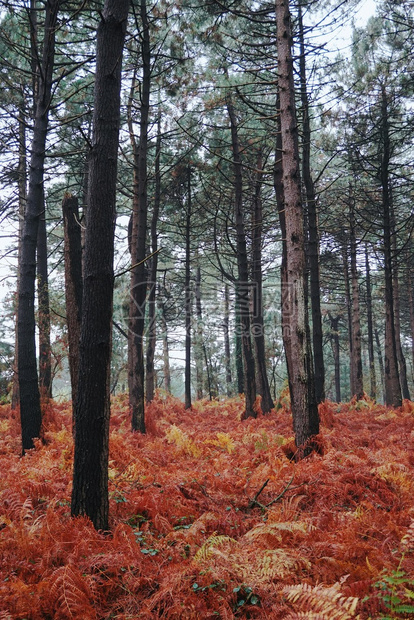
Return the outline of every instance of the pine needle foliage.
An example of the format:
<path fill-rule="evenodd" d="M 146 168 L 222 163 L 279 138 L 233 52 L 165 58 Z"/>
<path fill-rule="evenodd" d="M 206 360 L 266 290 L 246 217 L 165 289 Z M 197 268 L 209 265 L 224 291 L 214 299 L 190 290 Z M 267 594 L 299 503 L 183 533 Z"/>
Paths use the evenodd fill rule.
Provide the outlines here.
<path fill-rule="evenodd" d="M 414 563 L 414 406 L 406 401 L 399 411 L 376 405 L 370 401 L 321 405 L 323 454 L 315 454 L 294 465 L 283 451 L 291 442 L 291 420 L 288 401 L 275 413 L 241 421 L 243 399 L 196 402 L 190 412 L 176 399 L 159 396 L 147 407 L 148 435 L 130 434 L 127 399 L 123 394 L 113 400 L 110 436 L 110 533 L 97 533 L 87 519 L 69 517 L 73 454 L 70 403 L 49 403 L 45 417 L 42 440 L 21 459 L 19 419 L 7 406 L 0 407 L 0 620 L 130 619 L 271 618 L 277 620 L 308 618 L 313 620 L 411 618 Z"/>

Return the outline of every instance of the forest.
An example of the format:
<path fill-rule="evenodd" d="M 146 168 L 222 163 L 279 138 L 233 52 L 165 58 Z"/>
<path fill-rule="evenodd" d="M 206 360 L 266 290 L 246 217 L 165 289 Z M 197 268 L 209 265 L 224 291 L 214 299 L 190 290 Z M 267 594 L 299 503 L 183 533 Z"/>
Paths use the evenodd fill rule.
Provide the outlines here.
<path fill-rule="evenodd" d="M 0 184 L 2 315 L 0 330 L 0 619 L 81 618 L 249 618 L 380 619 L 414 617 L 414 403 L 413 194 L 414 11 L 411 1 L 305 0 L 0 0 L 0 117 L 1 121 Z"/>

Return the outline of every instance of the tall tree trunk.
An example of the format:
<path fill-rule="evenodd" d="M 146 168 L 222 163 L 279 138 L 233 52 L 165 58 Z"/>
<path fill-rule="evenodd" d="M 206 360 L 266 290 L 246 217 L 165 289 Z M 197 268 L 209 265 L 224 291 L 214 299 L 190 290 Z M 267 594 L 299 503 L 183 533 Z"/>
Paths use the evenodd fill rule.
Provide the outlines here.
<path fill-rule="evenodd" d="M 155 163 L 155 189 L 153 210 L 151 224 L 151 249 L 152 253 L 150 279 L 149 285 L 150 289 L 148 299 L 148 337 L 146 357 L 146 401 L 149 402 L 153 401 L 155 390 L 155 372 L 154 363 L 156 343 L 156 300 L 157 280 L 158 258 L 158 246 L 157 229 L 161 198 L 161 183 L 160 166 L 161 144 L 161 138 L 160 115 L 158 118 L 158 128 L 156 144 Z"/>
<path fill-rule="evenodd" d="M 311 173 L 310 156 L 311 131 L 310 127 L 309 102 L 307 87 L 304 35 L 302 12 L 302 5 L 299 1 L 299 14 L 300 59 L 299 63 L 300 73 L 300 88 L 303 120 L 302 125 L 302 172 L 306 193 L 308 234 L 307 255 L 309 267 L 312 325 L 315 395 L 318 404 L 325 399 L 325 372 L 323 350 L 323 339 L 320 291 L 319 237 L 315 187 Z"/>
<path fill-rule="evenodd" d="M 355 396 L 359 401 L 364 396 L 363 384 L 362 362 L 361 341 L 360 311 L 359 298 L 359 288 L 357 264 L 356 230 L 354 197 L 352 192 L 352 188 L 349 189 L 349 212 L 350 234 L 350 262 L 351 278 L 352 300 L 352 342 L 351 365 L 353 369 L 354 383 L 354 390 L 351 396 Z"/>
<path fill-rule="evenodd" d="M 247 252 L 243 210 L 243 191 L 242 168 L 235 111 L 229 97 L 226 104 L 230 121 L 234 172 L 235 212 L 235 221 L 237 244 L 238 285 L 236 290 L 238 295 L 241 329 L 241 339 L 243 356 L 245 407 L 244 417 L 256 417 L 257 413 L 254 408 L 256 396 L 256 389 L 255 366 L 251 338 L 251 329 L 249 295 L 249 281 Z"/>
<path fill-rule="evenodd" d="M 410 324 L 411 346 L 411 351 L 412 373 L 412 378 L 414 378 L 414 316 L 414 308 L 413 285 L 413 279 L 412 268 L 409 262 L 407 265 L 407 280 L 408 294 L 409 304 Z"/>
<path fill-rule="evenodd" d="M 394 302 L 393 273 L 392 238 L 391 201 L 389 181 L 390 147 L 387 94 L 384 87 L 382 87 L 381 128 L 382 149 L 380 174 L 382 191 L 383 229 L 384 270 L 385 288 L 385 376 L 385 392 L 386 404 L 395 407 L 401 406 L 402 398 L 398 368 L 395 321 Z"/>
<path fill-rule="evenodd" d="M 74 516 L 87 515 L 97 529 L 108 530 L 108 475 L 110 396 L 110 370 L 112 325 L 114 233 L 120 116 L 120 98 L 122 59 L 129 5 L 129 0 L 106 0 L 97 33 L 97 45 L 94 102 L 93 133 L 93 145 L 90 156 L 90 168 L 84 266 L 84 285 L 83 289 L 78 391 L 75 409 L 75 439 L 73 485 L 71 511 Z"/>
<path fill-rule="evenodd" d="M 41 398 L 47 399 L 52 397 L 52 366 L 51 351 L 50 328 L 50 310 L 49 297 L 48 274 L 47 239 L 45 205 L 44 194 L 43 196 L 43 208 L 39 220 L 37 244 L 37 287 L 38 309 L 39 352 L 39 385 Z"/>
<path fill-rule="evenodd" d="M 160 315 L 162 335 L 163 347 L 163 356 L 164 378 L 164 388 L 167 393 L 171 395 L 171 375 L 169 359 L 168 326 L 166 316 L 165 304 L 161 302 L 160 307 Z"/>
<path fill-rule="evenodd" d="M 333 317 L 329 312 L 329 316 L 331 325 L 331 333 L 332 343 L 334 362 L 335 384 L 335 398 L 336 402 L 341 402 L 341 392 L 340 369 L 340 356 L 339 333 L 339 326 L 340 316 Z"/>
<path fill-rule="evenodd" d="M 282 143 L 280 105 L 280 98 L 278 92 L 276 103 L 276 108 L 278 113 L 277 118 L 276 145 L 275 154 L 274 177 L 274 184 L 277 206 L 282 237 L 281 283 L 281 310 L 282 338 L 284 347 L 289 388 L 292 392 L 292 387 L 290 378 L 292 374 L 291 346 L 289 316 L 290 309 L 289 305 L 287 265 L 286 221 L 285 216 L 283 180 L 282 157 Z"/>
<path fill-rule="evenodd" d="M 18 262 L 17 285 L 17 291 L 19 291 L 19 286 L 21 266 L 21 251 L 27 194 L 27 162 L 26 139 L 26 122 L 23 104 L 19 114 L 19 152 L 18 175 L 19 216 L 18 239 Z M 18 366 L 18 329 L 16 320 L 15 335 L 15 354 L 13 366 L 13 373 L 12 392 L 11 405 L 12 411 L 16 409 L 19 403 L 19 389 Z M 18 309 L 18 294 L 16 297 L 16 314 Z"/>
<path fill-rule="evenodd" d="M 195 329 L 195 345 L 194 349 L 196 369 L 196 396 L 198 401 L 203 398 L 204 377 L 203 366 L 203 360 L 205 357 L 205 349 L 203 339 L 202 311 L 201 296 L 201 270 L 199 264 L 196 269 L 195 292 L 196 326 Z"/>
<path fill-rule="evenodd" d="M 191 226 L 192 204 L 191 179 L 191 169 L 188 165 L 187 178 L 187 195 L 186 216 L 185 239 L 185 329 L 185 409 L 190 409 L 192 404 L 191 395 L 191 327 L 192 309 L 191 286 Z"/>
<path fill-rule="evenodd" d="M 42 61 L 42 70 L 33 128 L 33 137 L 29 175 L 29 184 L 23 233 L 19 283 L 18 316 L 18 366 L 22 436 L 22 453 L 33 447 L 33 438 L 40 436 L 41 422 L 41 411 L 36 356 L 35 333 L 35 311 L 34 307 L 36 268 L 36 252 L 39 222 L 43 206 L 44 167 L 49 108 L 50 107 L 55 47 L 55 34 L 60 0 L 49 0 L 46 7 Z"/>
<path fill-rule="evenodd" d="M 253 293 L 253 305 L 252 328 L 256 360 L 256 380 L 258 392 L 262 396 L 261 407 L 263 413 L 269 413 L 274 406 L 270 391 L 266 365 L 263 307 L 262 260 L 262 228 L 263 220 L 261 191 L 262 179 L 262 154 L 259 150 L 257 168 L 254 197 L 252 215 L 252 271 Z"/>
<path fill-rule="evenodd" d="M 283 186 L 286 228 L 287 262 L 287 300 L 289 308 L 289 318 L 291 343 L 290 352 L 292 365 L 290 378 L 292 414 L 296 445 L 298 449 L 297 458 L 309 453 L 311 448 L 307 443 L 310 438 L 319 433 L 319 416 L 314 390 L 312 359 L 308 332 L 306 302 L 304 291 L 305 263 L 303 217 L 298 140 L 298 131 L 296 117 L 293 65 L 291 48 L 292 44 L 289 4 L 287 0 L 275 0 L 276 12 L 278 68 L 278 78 L 282 143 Z"/>
<path fill-rule="evenodd" d="M 352 350 L 354 341 L 353 339 L 352 309 L 351 288 L 349 270 L 349 257 L 347 244 L 348 240 L 344 238 L 342 245 L 342 254 L 343 268 L 345 291 L 345 300 L 347 312 L 348 333 L 349 351 L 349 359 L 350 361 L 349 365 L 350 387 L 350 399 L 355 393 L 355 370 L 351 361 L 353 358 L 353 354 Z"/>
<path fill-rule="evenodd" d="M 81 227 L 79 221 L 79 214 L 78 199 L 70 194 L 65 194 L 62 204 L 64 231 L 65 288 L 66 312 L 66 319 L 68 332 L 69 364 L 72 398 L 72 408 L 74 413 L 77 399 L 79 368 L 79 347 L 81 328 L 83 284 L 82 277 L 82 242 Z"/>
<path fill-rule="evenodd" d="M 235 360 L 237 383 L 237 390 L 238 394 L 244 394 L 244 369 L 243 358 L 242 335 L 242 328 L 240 304 L 240 298 L 238 290 L 239 286 L 236 280 L 235 287 Z"/>
<path fill-rule="evenodd" d="M 401 341 L 400 301 L 399 270 L 397 260 L 393 260 L 393 291 L 394 309 L 395 331 L 397 357 L 402 395 L 404 399 L 410 399 L 410 394 L 408 386 L 407 373 L 407 367 Z M 394 257 L 397 257 L 398 248 L 397 247 L 397 237 L 395 229 L 395 218 L 391 190 L 390 192 L 390 199 L 391 231 L 392 251 Z"/>
<path fill-rule="evenodd" d="M 369 369 L 370 367 L 370 394 L 371 398 L 376 399 L 377 395 L 376 377 L 375 368 L 374 342 L 373 323 L 372 300 L 371 280 L 368 247 L 366 243 L 365 248 L 365 258 L 366 280 L 366 289 L 367 317 L 368 339 Z"/>
<path fill-rule="evenodd" d="M 145 433 L 145 379 L 144 346 L 145 310 L 147 287 L 147 273 L 145 263 L 146 249 L 147 216 L 148 208 L 147 181 L 148 135 L 151 73 L 151 53 L 149 27 L 146 0 L 140 0 L 140 11 L 142 27 L 141 42 L 142 79 L 140 90 L 140 126 L 139 145 L 133 138 L 134 162 L 134 188 L 131 249 L 133 267 L 131 275 L 130 333 L 132 340 L 132 352 L 131 359 L 133 366 L 131 381 L 131 390 L 129 394 L 132 430 Z M 130 134 L 133 136 L 132 119 L 130 119 Z"/>
<path fill-rule="evenodd" d="M 232 384 L 231 359 L 230 339 L 229 335 L 230 311 L 230 297 L 228 284 L 226 282 L 224 290 L 224 310 L 223 325 L 224 347 L 224 358 L 226 381 L 226 389 L 227 397 L 231 397 L 233 393 Z"/>
<path fill-rule="evenodd" d="M 385 372 L 383 359 L 380 339 L 378 329 L 374 327 L 374 333 L 377 352 L 378 361 L 380 369 L 381 385 L 382 386 L 383 400 L 384 404 L 386 402 L 385 387 Z"/>

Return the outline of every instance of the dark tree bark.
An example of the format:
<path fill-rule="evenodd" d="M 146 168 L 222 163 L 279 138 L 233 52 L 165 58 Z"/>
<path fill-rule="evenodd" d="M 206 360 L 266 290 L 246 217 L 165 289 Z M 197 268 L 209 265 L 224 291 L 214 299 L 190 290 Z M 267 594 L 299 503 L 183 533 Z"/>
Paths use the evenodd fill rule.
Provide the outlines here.
<path fill-rule="evenodd" d="M 357 400 L 361 400 L 364 394 L 363 383 L 361 340 L 360 311 L 359 296 L 359 287 L 357 265 L 356 225 L 355 218 L 355 208 L 352 188 L 350 188 L 349 199 L 350 246 L 350 264 L 351 278 L 352 300 L 352 337 L 351 366 L 353 370 L 354 384 L 352 396 L 356 396 Z"/>
<path fill-rule="evenodd" d="M 411 264 L 408 261 L 407 268 L 407 281 L 409 306 L 410 324 L 411 346 L 411 351 L 412 371 L 414 374 L 414 307 L 413 284 L 413 277 Z"/>
<path fill-rule="evenodd" d="M 21 249 L 23 234 L 23 228 L 25 217 L 25 211 L 27 196 L 27 162 L 26 139 L 26 120 L 22 104 L 19 117 L 19 152 L 18 175 L 19 216 L 18 239 L 18 262 L 17 285 L 17 291 L 19 290 L 21 255 Z M 19 389 L 18 366 L 18 335 L 17 322 L 16 320 L 15 337 L 15 354 L 13 366 L 13 376 L 11 406 L 12 410 L 16 409 L 19 403 Z M 16 313 L 18 309 L 18 294 L 16 297 Z"/>
<path fill-rule="evenodd" d="M 374 332 L 376 347 L 377 355 L 380 371 L 381 383 L 383 395 L 383 402 L 385 403 L 386 399 L 385 394 L 385 372 L 381 344 L 378 329 L 374 327 Z"/>
<path fill-rule="evenodd" d="M 329 316 L 331 325 L 331 335 L 333 352 L 334 362 L 335 384 L 335 398 L 336 402 L 341 402 L 341 392 L 340 369 L 340 356 L 339 333 L 339 326 L 340 316 L 333 317 L 329 312 Z"/>
<path fill-rule="evenodd" d="M 49 296 L 48 273 L 47 238 L 45 206 L 44 195 L 43 198 L 43 208 L 39 220 L 37 244 L 37 288 L 38 310 L 39 352 L 39 386 L 41 398 L 47 399 L 52 397 L 52 362 L 50 332 L 50 311 Z"/>
<path fill-rule="evenodd" d="M 276 146 L 275 153 L 274 178 L 274 184 L 277 206 L 282 237 L 281 283 L 281 310 L 282 338 L 284 347 L 289 388 L 292 392 L 292 387 L 290 378 L 292 374 L 291 344 L 290 335 L 289 312 L 289 293 L 287 270 L 287 257 L 286 226 L 284 200 L 283 175 L 282 162 L 282 142 L 280 106 L 280 98 L 277 94 L 276 108 L 278 113 L 277 118 Z"/>
<path fill-rule="evenodd" d="M 196 397 L 198 401 L 203 398 L 204 384 L 203 359 L 206 360 L 204 341 L 202 320 L 201 285 L 201 270 L 199 264 L 196 269 L 195 290 L 195 308 L 196 312 L 195 341 L 194 353 L 196 368 Z M 211 389 L 209 389 L 210 395 L 211 400 Z M 208 372 L 208 365 L 207 367 L 207 374 Z"/>
<path fill-rule="evenodd" d="M 390 149 L 390 145 L 387 95 L 384 86 L 382 90 L 381 121 L 381 160 L 380 175 L 382 194 L 383 236 L 384 266 L 385 292 L 385 345 L 384 376 L 386 405 L 397 407 L 402 405 L 402 398 L 398 368 L 398 363 L 395 324 L 393 278 L 392 233 L 391 208 L 391 201 L 389 181 Z"/>
<path fill-rule="evenodd" d="M 171 375 L 169 359 L 169 353 L 168 330 L 168 326 L 166 318 L 166 313 L 165 304 L 161 302 L 160 307 L 160 315 L 162 335 L 163 347 L 163 356 L 164 378 L 164 388 L 167 393 L 171 394 Z"/>
<path fill-rule="evenodd" d="M 130 358 L 133 367 L 129 369 L 130 376 L 130 402 L 132 430 L 145 433 L 145 380 L 144 347 L 145 310 L 147 287 L 147 272 L 145 263 L 148 203 L 147 186 L 148 133 L 149 121 L 149 111 L 151 76 L 151 55 L 149 27 L 146 0 L 140 0 L 140 13 L 142 26 L 141 41 L 142 80 L 140 87 L 140 132 L 138 145 L 134 137 L 131 118 L 129 119 L 134 155 L 134 190 L 132 224 L 131 253 L 133 268 L 131 272 L 130 336 L 132 352 Z"/>
<path fill-rule="evenodd" d="M 370 394 L 371 398 L 376 399 L 377 395 L 376 377 L 375 368 L 374 342 L 373 323 L 372 299 L 371 280 L 368 247 L 369 246 L 365 245 L 365 259 L 366 281 L 366 294 L 367 316 L 368 346 L 370 377 Z"/>
<path fill-rule="evenodd" d="M 302 16 L 302 5 L 299 1 L 299 19 L 300 57 L 299 61 L 300 75 L 300 86 L 302 110 L 302 172 L 306 195 L 307 218 L 308 230 L 307 257 L 309 266 L 312 330 L 315 394 L 317 404 L 325 400 L 325 374 L 323 346 L 322 315 L 321 311 L 320 290 L 319 238 L 317 207 L 315 188 L 311 172 L 310 153 L 311 133 L 309 111 L 309 99 L 307 91 L 307 85 L 303 21 Z"/>
<path fill-rule="evenodd" d="M 307 443 L 310 438 L 319 433 L 319 416 L 314 392 L 313 373 L 313 365 L 308 334 L 306 299 L 304 294 L 305 266 L 303 219 L 299 155 L 292 54 L 292 40 L 288 0 L 276 0 L 277 49 L 278 59 L 278 84 L 279 88 L 282 149 L 283 188 L 286 229 L 287 263 L 287 301 L 289 310 L 291 373 L 290 378 L 292 414 L 296 445 L 298 449 L 297 459 L 310 452 L 311 448 Z"/>
<path fill-rule="evenodd" d="M 29 184 L 22 240 L 19 282 L 18 317 L 18 366 L 23 453 L 34 446 L 33 439 L 40 436 L 41 422 L 41 411 L 36 356 L 35 333 L 35 311 L 34 307 L 36 268 L 36 252 L 39 222 L 43 207 L 43 187 L 46 140 L 48 128 L 48 119 L 51 95 L 54 59 L 56 26 L 60 0 L 49 0 L 46 4 L 41 78 L 40 82 L 33 128 L 33 138 L 29 174 Z"/>
<path fill-rule="evenodd" d="M 192 308 L 191 283 L 191 226 L 192 204 L 191 179 L 191 169 L 189 165 L 187 172 L 187 197 L 186 214 L 185 237 L 185 409 L 190 409 L 192 404 L 191 393 L 191 330 Z"/>
<path fill-rule="evenodd" d="M 249 295 L 249 278 L 247 252 L 243 210 L 243 191 L 242 168 L 235 111 L 229 97 L 227 103 L 227 109 L 230 121 L 233 159 L 235 204 L 235 217 L 238 276 L 238 281 L 236 290 L 240 315 L 241 339 L 243 358 L 244 380 L 245 408 L 244 417 L 256 417 L 257 413 L 254 408 L 256 396 L 256 388 L 255 367 L 251 337 L 251 329 Z"/>
<path fill-rule="evenodd" d="M 81 229 L 79 217 L 78 199 L 70 194 L 65 194 L 62 204 L 64 231 L 65 288 L 66 310 L 66 319 L 68 332 L 69 364 L 72 398 L 72 407 L 74 412 L 76 402 L 79 371 L 79 347 L 81 328 L 83 281 L 82 280 L 82 248 Z"/>
<path fill-rule="evenodd" d="M 148 297 L 148 336 L 146 356 L 146 402 L 150 402 L 153 400 L 155 391 L 155 372 L 154 363 L 156 343 L 156 299 L 157 281 L 158 259 L 158 240 L 157 229 L 161 198 L 161 180 L 160 169 L 161 139 L 160 116 L 158 117 L 158 130 L 156 143 L 155 166 L 155 189 L 153 209 L 151 223 L 151 249 L 152 253 L 149 283 L 150 289 Z"/>
<path fill-rule="evenodd" d="M 108 526 L 108 463 L 110 400 L 110 369 L 113 291 L 114 277 L 113 268 L 116 191 L 120 117 L 120 95 L 122 59 L 129 5 L 129 0 L 106 0 L 97 33 L 97 45 L 92 148 L 90 154 L 90 167 L 85 245 L 84 270 L 78 392 L 75 408 L 75 439 L 73 485 L 71 510 L 73 515 L 87 515 L 96 528 L 106 530 Z"/>
<path fill-rule="evenodd" d="M 232 384 L 231 359 L 231 355 L 229 331 L 230 315 L 230 297 L 228 284 L 226 282 L 224 290 L 224 311 L 223 324 L 224 346 L 224 357 L 226 380 L 226 387 L 227 395 L 230 399 L 233 393 Z"/>
<path fill-rule="evenodd" d="M 266 365 L 264 326 L 263 309 L 263 288 L 262 265 L 262 228 L 263 220 L 261 191 L 262 179 L 262 154 L 259 150 L 252 214 L 252 275 L 253 291 L 252 300 L 253 310 L 252 323 L 253 341 L 255 350 L 256 364 L 256 380 L 258 392 L 262 397 L 261 408 L 263 413 L 269 413 L 274 406 L 270 391 Z"/>
<path fill-rule="evenodd" d="M 346 238 L 342 243 L 342 254 L 343 268 L 345 292 L 345 300 L 347 312 L 348 333 L 349 351 L 349 358 L 350 362 L 349 365 L 350 387 L 350 398 L 355 394 L 355 370 L 351 361 L 353 357 L 352 349 L 353 345 L 352 325 L 352 308 L 351 289 L 349 267 L 348 241 Z"/>
<path fill-rule="evenodd" d="M 237 390 L 238 394 L 244 394 L 244 366 L 243 362 L 242 331 L 240 303 L 238 289 L 238 284 L 236 280 L 235 287 L 235 360 L 237 383 Z"/>

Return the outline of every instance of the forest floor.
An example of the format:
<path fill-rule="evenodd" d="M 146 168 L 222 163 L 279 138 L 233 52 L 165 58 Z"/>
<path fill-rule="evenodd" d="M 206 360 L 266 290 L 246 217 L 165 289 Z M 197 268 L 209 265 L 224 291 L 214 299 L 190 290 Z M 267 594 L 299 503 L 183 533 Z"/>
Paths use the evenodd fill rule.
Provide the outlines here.
<path fill-rule="evenodd" d="M 86 518 L 70 518 L 70 502 L 73 452 L 70 403 L 50 403 L 45 410 L 43 440 L 21 459 L 19 418 L 5 405 L 0 410 L 0 619 L 168 619 L 253 618 L 285 619 L 308 618 L 324 620 L 414 618 L 414 404 L 406 400 L 398 411 L 366 401 L 336 404 L 327 402 L 320 407 L 322 450 L 295 464 L 288 457 L 292 439 L 292 422 L 287 401 L 270 415 L 241 421 L 242 403 L 240 399 L 195 402 L 191 411 L 185 411 L 181 401 L 160 396 L 147 408 L 147 436 L 130 432 L 126 395 L 113 399 L 110 441 L 110 533 L 96 532 Z"/>

